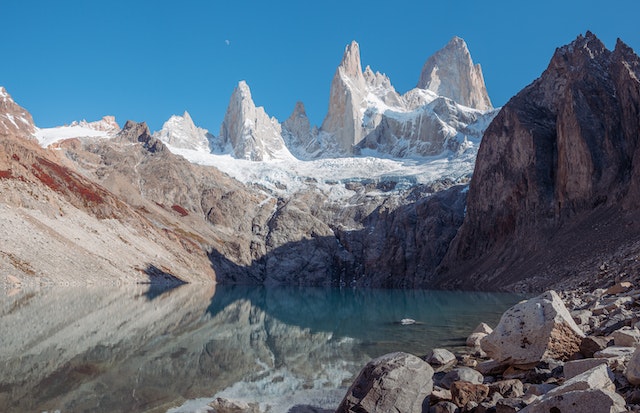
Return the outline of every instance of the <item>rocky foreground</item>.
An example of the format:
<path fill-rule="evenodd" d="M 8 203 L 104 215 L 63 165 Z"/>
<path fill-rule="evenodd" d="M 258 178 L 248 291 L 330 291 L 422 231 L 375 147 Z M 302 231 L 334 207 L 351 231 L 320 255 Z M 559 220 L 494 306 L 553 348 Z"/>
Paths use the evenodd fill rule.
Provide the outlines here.
<path fill-rule="evenodd" d="M 400 352 L 388 354 L 371 361 L 362 370 L 349 389 L 335 413 L 398 412 L 404 413 L 523 412 L 531 413 L 604 412 L 640 411 L 640 305 L 640 288 L 634 288 L 630 282 L 619 282 L 609 288 L 587 293 L 575 290 L 559 294 L 552 290 L 516 305 L 504 313 L 498 325 L 493 329 L 483 322 L 467 337 L 468 350 L 455 353 L 443 348 L 433 349 L 430 354 L 422 357 Z M 214 412 L 259 412 L 257 405 L 250 405 L 229 400 L 219 399 L 210 404 Z M 306 405 L 292 412 L 326 412 Z"/>

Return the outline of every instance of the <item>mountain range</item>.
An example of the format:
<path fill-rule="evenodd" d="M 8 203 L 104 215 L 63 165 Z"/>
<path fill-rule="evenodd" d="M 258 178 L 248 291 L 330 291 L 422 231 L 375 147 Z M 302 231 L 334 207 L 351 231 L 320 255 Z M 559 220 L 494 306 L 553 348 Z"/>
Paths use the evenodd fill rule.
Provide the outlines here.
<path fill-rule="evenodd" d="M 187 113 L 172 117 L 153 135 L 144 123 L 126 122 L 122 129 L 111 116 L 97 122 L 79 122 L 60 128 L 38 129 L 27 111 L 14 102 L 4 88 L 0 89 L 0 208 L 0 274 L 13 285 L 44 282 L 202 282 L 316 285 L 350 285 L 396 287 L 431 287 L 535 290 L 566 282 L 596 282 L 609 274 L 628 274 L 640 247 L 632 240 L 640 231 L 637 216 L 637 140 L 640 135 L 640 64 L 636 53 L 620 41 L 611 52 L 590 32 L 556 51 L 544 73 L 500 109 L 493 109 L 478 65 L 474 64 L 464 41 L 456 37 L 426 61 L 415 88 L 400 95 L 385 75 L 361 66 L 358 43 L 348 44 L 331 84 L 328 113 L 319 128 L 311 125 L 301 101 L 282 124 L 254 104 L 248 84 L 241 81 L 233 93 L 218 137 L 195 125 Z"/>

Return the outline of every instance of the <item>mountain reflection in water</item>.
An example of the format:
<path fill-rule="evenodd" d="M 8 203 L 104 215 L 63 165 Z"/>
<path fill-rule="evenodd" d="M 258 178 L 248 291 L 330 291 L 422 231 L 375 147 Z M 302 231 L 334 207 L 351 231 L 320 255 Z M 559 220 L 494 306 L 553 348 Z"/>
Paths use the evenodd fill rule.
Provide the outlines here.
<path fill-rule="evenodd" d="M 404 290 L 364 290 L 278 287 L 187 285 L 166 291 L 151 290 L 146 287 L 55 287 L 32 290 L 0 290 L 0 412 L 42 411 L 79 412 L 150 411 L 163 412 L 190 399 L 209 398 L 220 392 L 268 404 L 278 399 L 289 399 L 294 403 L 296 394 L 340 394 L 369 359 L 391 351 L 407 351 L 421 356 L 434 347 L 462 345 L 465 338 L 480 320 L 495 325 L 501 313 L 523 297 L 509 294 Z M 398 322 L 404 318 L 416 319 L 416 324 L 402 325 Z"/>

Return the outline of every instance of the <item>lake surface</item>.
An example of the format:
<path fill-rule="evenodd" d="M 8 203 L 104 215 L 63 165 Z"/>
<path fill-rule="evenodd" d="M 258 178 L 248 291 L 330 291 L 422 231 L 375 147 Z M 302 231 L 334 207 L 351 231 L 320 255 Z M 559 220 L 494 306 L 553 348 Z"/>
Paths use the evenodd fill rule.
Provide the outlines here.
<path fill-rule="evenodd" d="M 170 290 L 161 290 L 144 286 L 112 287 L 56 287 L 33 290 L 0 290 L 0 411 L 7 412 L 198 412 L 217 396 L 253 401 L 272 412 L 288 412 L 293 405 L 305 404 L 328 409 L 335 408 L 355 376 L 370 359 L 392 351 L 403 351 L 424 356 L 432 347 L 460 347 L 473 328 L 483 320 L 494 327 L 503 311 L 524 297 L 500 293 L 386 290 L 187 285 Z M 416 325 L 403 325 L 398 322 L 406 317 L 416 320 Z"/>

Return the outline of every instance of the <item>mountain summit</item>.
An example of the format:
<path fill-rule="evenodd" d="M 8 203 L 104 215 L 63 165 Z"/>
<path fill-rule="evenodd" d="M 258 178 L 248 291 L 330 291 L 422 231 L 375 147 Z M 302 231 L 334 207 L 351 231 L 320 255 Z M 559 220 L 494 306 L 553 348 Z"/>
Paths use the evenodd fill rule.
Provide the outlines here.
<path fill-rule="evenodd" d="M 433 91 L 438 95 L 447 97 L 462 105 L 481 110 L 488 110 L 493 108 L 487 92 L 480 64 L 474 64 L 466 43 L 462 38 L 456 36 L 451 39 L 447 45 L 429 58 L 424 64 L 417 87 Z"/>
<path fill-rule="evenodd" d="M 257 161 L 286 158 L 292 157 L 285 145 L 282 136 L 282 128 L 276 118 L 269 117 L 263 107 L 256 107 L 251 95 L 250 89 L 246 81 L 240 81 L 232 95 L 221 128 L 218 143 L 222 151 L 231 152 L 236 158 Z"/>

